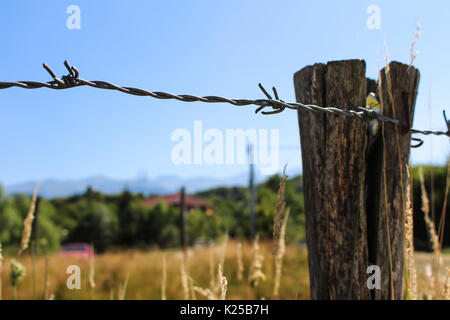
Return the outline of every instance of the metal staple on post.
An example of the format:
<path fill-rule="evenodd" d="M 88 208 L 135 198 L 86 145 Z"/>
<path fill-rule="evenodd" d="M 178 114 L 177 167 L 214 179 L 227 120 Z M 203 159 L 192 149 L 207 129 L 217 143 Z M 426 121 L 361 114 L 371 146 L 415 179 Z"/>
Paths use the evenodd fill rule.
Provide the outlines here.
<path fill-rule="evenodd" d="M 355 106 L 348 106 L 348 111 L 334 107 L 321 107 L 316 105 L 297 103 L 288 103 L 279 99 L 277 91 L 273 87 L 274 99 L 259 83 L 259 88 L 268 99 L 233 99 L 217 96 L 205 96 L 201 97 L 190 95 L 176 95 L 164 92 L 156 91 L 149 91 L 142 89 L 130 87 L 123 87 L 104 81 L 90 81 L 79 78 L 79 72 L 77 68 L 69 65 L 67 61 L 63 63 L 70 74 L 64 75 L 61 79 L 57 77 L 51 68 L 44 63 L 43 66 L 53 79 L 53 81 L 46 82 L 30 81 L 0 82 L 0 89 L 5 89 L 15 87 L 19 87 L 25 89 L 32 89 L 45 88 L 58 90 L 84 86 L 88 86 L 100 89 L 120 91 L 127 94 L 141 96 L 147 96 L 158 99 L 172 99 L 184 102 L 226 103 L 238 106 L 243 106 L 254 105 L 258 106 L 254 113 L 260 112 L 265 115 L 277 114 L 283 112 L 286 108 L 294 110 L 302 109 L 313 112 L 325 112 L 331 114 L 339 114 L 354 118 L 358 118 L 364 121 L 375 119 L 381 122 L 387 122 L 396 125 L 402 125 L 398 120 L 385 116 L 381 115 L 376 112 L 363 107 Z M 448 132 L 405 128 L 414 134 L 433 135 L 445 135 L 450 138 L 450 121 L 447 119 L 444 110 L 444 117 Z M 261 111 L 266 108 L 272 108 L 272 111 Z"/>

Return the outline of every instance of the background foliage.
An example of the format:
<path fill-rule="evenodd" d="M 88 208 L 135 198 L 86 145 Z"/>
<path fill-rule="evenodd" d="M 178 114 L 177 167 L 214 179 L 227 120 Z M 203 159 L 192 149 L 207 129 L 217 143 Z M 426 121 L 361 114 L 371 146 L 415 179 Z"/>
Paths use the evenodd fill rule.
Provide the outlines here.
<path fill-rule="evenodd" d="M 144 194 L 135 194 L 125 191 L 118 195 L 105 195 L 89 188 L 82 194 L 66 198 L 44 199 L 40 201 L 38 242 L 39 250 L 50 251 L 57 250 L 62 244 L 72 242 L 84 242 L 93 243 L 97 251 L 102 252 L 109 248 L 151 247 L 170 248 L 180 245 L 180 233 L 179 226 L 180 216 L 179 209 L 167 205 L 161 202 L 152 207 L 147 207 L 140 205 L 145 198 Z M 206 199 L 213 209 L 213 213 L 194 208 L 187 213 L 187 223 L 188 237 L 190 244 L 200 241 L 214 241 L 227 232 L 234 239 L 246 239 L 250 237 L 250 225 L 249 192 L 247 188 L 237 187 L 228 188 L 222 187 L 198 193 L 196 196 Z M 16 250 L 21 238 L 24 218 L 28 210 L 31 199 L 26 195 L 7 195 L 0 187 L 0 241 L 7 250 Z M 286 239 L 288 243 L 300 243 L 305 237 L 305 215 L 302 180 L 300 175 L 287 180 L 285 199 L 288 206 L 292 209 L 288 224 Z M 271 239 L 273 230 L 273 218 L 281 176 L 274 175 L 257 187 L 257 229 L 262 239 Z M 427 190 L 431 191 L 431 174 L 434 182 L 432 202 L 436 226 L 438 225 L 442 210 L 446 177 L 446 167 L 424 167 L 424 172 Z M 425 226 L 421 209 L 420 185 L 418 179 L 418 170 L 414 169 L 414 230 L 416 247 L 423 250 L 429 250 Z M 450 223 L 446 223 L 444 244 L 449 246 Z"/>

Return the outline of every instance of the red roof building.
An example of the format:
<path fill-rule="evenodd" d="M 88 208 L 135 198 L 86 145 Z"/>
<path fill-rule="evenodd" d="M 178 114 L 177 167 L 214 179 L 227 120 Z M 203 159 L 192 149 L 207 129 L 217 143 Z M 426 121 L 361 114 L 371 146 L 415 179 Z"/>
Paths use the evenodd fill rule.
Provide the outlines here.
<path fill-rule="evenodd" d="M 158 203 L 159 201 L 163 201 L 165 204 L 180 207 L 181 203 L 181 196 L 180 192 L 175 194 L 171 194 L 158 196 L 153 196 L 143 201 L 142 205 L 149 207 L 154 205 Z M 209 207 L 208 202 L 202 199 L 187 195 L 185 196 L 186 206 L 187 210 L 194 208 L 206 209 Z"/>

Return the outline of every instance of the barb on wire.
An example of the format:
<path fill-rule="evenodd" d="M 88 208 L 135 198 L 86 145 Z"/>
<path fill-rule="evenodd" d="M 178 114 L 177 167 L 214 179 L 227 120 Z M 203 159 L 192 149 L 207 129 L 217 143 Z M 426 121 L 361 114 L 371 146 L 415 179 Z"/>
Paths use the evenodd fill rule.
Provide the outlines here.
<path fill-rule="evenodd" d="M 412 142 L 413 141 L 415 141 L 418 143 L 414 145 L 412 144 L 411 143 L 411 148 L 418 148 L 424 144 L 424 140 L 423 139 L 411 137 Z"/>
<path fill-rule="evenodd" d="M 274 104 L 270 106 L 275 110 L 273 111 L 262 111 L 261 113 L 265 115 L 275 114 L 280 113 L 286 108 L 284 101 L 279 99 L 277 91 L 275 87 L 272 88 L 275 98 L 276 102 L 277 100 L 280 104 L 284 104 L 280 106 Z M 266 96 L 269 100 L 273 100 L 271 96 L 260 83 L 258 85 L 260 89 Z M 259 106 L 255 111 L 256 114 L 267 106 Z"/>
<path fill-rule="evenodd" d="M 329 114 L 344 115 L 349 117 L 358 118 L 364 121 L 375 119 L 379 122 L 387 122 L 396 125 L 401 125 L 397 119 L 393 119 L 366 108 L 355 106 L 349 106 L 346 110 L 333 107 L 324 107 L 299 103 L 288 103 L 280 99 L 275 87 L 272 88 L 274 97 L 269 94 L 261 84 L 257 84 L 267 99 L 259 99 L 255 100 L 245 99 L 233 99 L 217 96 L 205 96 L 201 97 L 190 95 L 176 95 L 164 92 L 152 91 L 130 87 L 124 87 L 109 83 L 105 81 L 90 81 L 79 78 L 79 72 L 76 67 L 69 65 L 67 61 L 63 61 L 68 73 L 59 79 L 48 65 L 43 64 L 44 69 L 49 73 L 53 80 L 46 82 L 28 81 L 6 82 L 0 82 L 0 89 L 5 89 L 13 87 L 19 87 L 25 89 L 32 89 L 45 88 L 58 90 L 84 86 L 88 86 L 100 89 L 113 90 L 132 95 L 141 96 L 147 96 L 158 99 L 172 99 L 184 102 L 226 103 L 238 106 L 244 106 L 253 105 L 257 106 L 255 113 L 261 113 L 265 115 L 269 115 L 281 113 L 286 109 L 299 110 L 304 110 L 314 112 L 324 112 Z M 439 131 L 415 130 L 417 129 L 407 128 L 412 133 L 431 135 L 445 135 L 450 137 L 450 121 L 446 119 L 445 110 L 444 115 L 447 127 L 447 132 Z M 266 108 L 271 108 L 271 111 L 261 111 Z"/>

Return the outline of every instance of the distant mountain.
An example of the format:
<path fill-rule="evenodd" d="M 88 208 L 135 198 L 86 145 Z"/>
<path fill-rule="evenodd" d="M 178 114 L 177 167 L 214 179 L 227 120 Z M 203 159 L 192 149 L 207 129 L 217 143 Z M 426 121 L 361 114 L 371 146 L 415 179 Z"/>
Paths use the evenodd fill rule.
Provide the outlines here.
<path fill-rule="evenodd" d="M 63 180 L 49 179 L 43 181 L 39 193 L 42 197 L 49 198 L 65 197 L 84 193 L 89 186 L 96 190 L 106 194 L 117 194 L 127 189 L 134 193 L 142 193 L 146 195 L 172 193 L 179 191 L 184 185 L 188 193 L 194 193 L 218 187 L 243 186 L 247 186 L 249 178 L 247 172 L 226 178 L 198 177 L 184 179 L 173 175 L 165 175 L 150 179 L 144 177 L 132 179 L 115 179 L 106 177 L 101 175 L 80 179 Z M 30 181 L 6 186 L 5 191 L 9 194 L 20 194 L 22 193 L 31 195 L 38 181 Z M 269 177 L 260 175 L 256 173 L 255 179 L 257 184 L 264 181 Z M 299 174 L 299 169 L 293 168 L 287 174 L 292 177 Z"/>
<path fill-rule="evenodd" d="M 49 179 L 43 181 L 39 193 L 42 197 L 49 198 L 65 197 L 84 193 L 89 186 L 96 190 L 106 194 L 117 194 L 127 189 L 134 193 L 142 193 L 146 195 L 157 194 L 171 193 L 179 191 L 184 185 L 188 193 L 193 193 L 221 186 L 244 186 L 248 184 L 248 177 L 246 173 L 232 177 L 223 179 L 205 177 L 201 177 L 184 179 L 174 176 L 162 176 L 151 179 L 144 178 L 130 179 L 114 179 L 103 176 L 95 176 L 84 179 L 64 180 Z M 22 193 L 31 195 L 38 181 L 30 181 L 6 186 L 5 191 L 9 194 L 20 194 Z M 266 177 L 262 176 L 257 176 L 255 181 L 259 182 L 264 181 Z"/>

